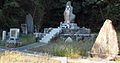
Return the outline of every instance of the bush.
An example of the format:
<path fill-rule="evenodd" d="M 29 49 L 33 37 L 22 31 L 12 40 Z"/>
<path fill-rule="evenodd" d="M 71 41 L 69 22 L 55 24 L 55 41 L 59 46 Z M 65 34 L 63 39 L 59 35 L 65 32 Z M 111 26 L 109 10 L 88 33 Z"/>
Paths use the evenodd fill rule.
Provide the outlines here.
<path fill-rule="evenodd" d="M 73 44 L 67 43 L 63 44 L 59 44 L 59 47 L 57 43 L 56 46 L 54 46 L 52 53 L 53 51 L 55 55 L 60 56 L 64 56 L 73 58 L 77 58 L 80 57 L 80 52 L 78 48 L 73 46 L 71 45 Z M 78 50 L 77 51 L 77 49 L 78 49 Z"/>

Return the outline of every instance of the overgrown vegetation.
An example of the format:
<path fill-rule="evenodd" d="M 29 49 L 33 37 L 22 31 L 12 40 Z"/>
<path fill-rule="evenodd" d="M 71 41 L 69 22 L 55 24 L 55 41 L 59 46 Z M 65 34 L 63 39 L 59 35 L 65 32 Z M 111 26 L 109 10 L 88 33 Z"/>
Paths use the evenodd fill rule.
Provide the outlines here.
<path fill-rule="evenodd" d="M 35 37 L 31 34 L 27 34 L 29 35 L 24 35 L 20 36 L 19 41 L 23 43 L 22 44 L 21 46 L 22 46 L 34 43 L 36 42 Z M 2 41 L 0 38 L 0 47 L 5 47 L 5 45 L 6 41 Z M 7 40 L 8 40 L 8 39 L 7 38 Z"/>
<path fill-rule="evenodd" d="M 57 42 L 51 43 L 50 43 L 47 45 L 41 46 L 37 48 L 33 48 L 28 50 L 33 51 L 47 53 L 57 56 L 64 56 L 74 58 L 83 57 L 84 55 L 84 57 L 89 55 L 88 51 L 89 53 L 94 43 L 94 41 L 89 42 L 87 41 L 81 41 L 79 42 L 71 42 L 67 43 L 63 42 L 59 42 L 55 43 Z M 120 45 L 120 33 L 116 33 L 118 34 L 118 39 Z"/>
<path fill-rule="evenodd" d="M 29 34 L 28 35 L 24 35 L 20 37 L 20 43 L 21 41 L 23 46 L 24 45 L 35 43 L 36 41 L 35 42 L 35 37 L 33 35 Z"/>
<path fill-rule="evenodd" d="M 1 57 L 0 62 L 3 63 L 60 63 L 60 61 L 52 59 L 49 58 L 52 58 L 46 55 L 41 55 L 35 54 L 27 53 L 16 51 L 6 51 L 4 52 L 0 52 L 0 59 Z"/>
<path fill-rule="evenodd" d="M 47 45 L 36 48 L 30 49 L 30 50 L 34 51 L 47 53 L 57 56 L 64 56 L 74 58 L 78 58 L 84 56 L 88 56 L 88 52 L 90 51 L 93 44 L 93 42 L 72 42 L 68 43 L 61 42 L 57 43 L 51 43 Z"/>

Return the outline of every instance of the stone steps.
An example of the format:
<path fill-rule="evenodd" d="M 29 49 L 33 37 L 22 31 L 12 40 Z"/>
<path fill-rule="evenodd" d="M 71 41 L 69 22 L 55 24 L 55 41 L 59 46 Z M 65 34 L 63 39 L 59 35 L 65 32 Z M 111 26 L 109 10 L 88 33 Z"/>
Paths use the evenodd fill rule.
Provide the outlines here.
<path fill-rule="evenodd" d="M 55 37 L 56 34 L 59 34 L 62 29 L 60 28 L 54 28 L 48 33 L 50 34 L 46 34 L 40 41 L 41 42 L 47 43 L 54 37 Z"/>

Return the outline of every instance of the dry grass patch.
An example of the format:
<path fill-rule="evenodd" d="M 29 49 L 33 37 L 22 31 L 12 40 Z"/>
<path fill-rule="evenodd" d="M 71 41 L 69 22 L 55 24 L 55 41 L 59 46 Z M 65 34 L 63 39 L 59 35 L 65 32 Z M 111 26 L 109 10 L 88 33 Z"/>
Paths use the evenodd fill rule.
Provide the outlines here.
<path fill-rule="evenodd" d="M 48 53 L 54 56 L 59 56 L 64 57 L 64 56 L 72 58 L 78 58 L 84 56 L 88 56 L 88 52 L 90 51 L 93 44 L 93 42 L 87 42 L 83 41 L 85 42 L 73 42 L 67 43 L 63 42 L 53 43 L 49 43 L 48 45 L 42 46 L 35 48 L 29 49 L 30 51 L 34 51 L 39 52 Z"/>
<path fill-rule="evenodd" d="M 5 51 L 7 52 L 2 52 L 0 58 L 1 56 L 0 61 L 0 63 L 52 63 L 50 62 L 55 63 L 60 63 L 60 61 L 54 60 L 50 60 L 50 57 L 49 56 L 45 56 L 33 54 L 26 53 L 13 51 Z"/>

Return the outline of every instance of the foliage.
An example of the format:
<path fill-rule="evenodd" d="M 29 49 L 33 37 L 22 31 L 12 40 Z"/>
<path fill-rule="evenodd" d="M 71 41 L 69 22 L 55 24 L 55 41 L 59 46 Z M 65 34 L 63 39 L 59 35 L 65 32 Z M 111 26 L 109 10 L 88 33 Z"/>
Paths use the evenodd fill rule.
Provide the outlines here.
<path fill-rule="evenodd" d="M 36 42 L 35 39 L 35 37 L 33 35 L 29 34 L 30 35 L 25 35 L 20 37 L 20 43 L 21 41 L 23 46 L 24 45 L 31 44 Z"/>
<path fill-rule="evenodd" d="M 78 58 L 84 56 L 88 56 L 88 52 L 90 51 L 93 44 L 93 42 L 72 42 L 70 43 L 61 42 L 57 43 L 51 43 L 47 45 L 38 47 L 39 48 L 33 48 L 29 50 L 40 52 L 47 53 L 57 56 L 64 56 L 74 58 Z"/>
<path fill-rule="evenodd" d="M 1 41 L 0 39 L 0 47 L 4 47 L 5 45 L 5 41 Z"/>
<path fill-rule="evenodd" d="M 0 60 L 1 63 L 31 63 L 29 62 L 34 63 L 39 63 L 37 62 L 42 63 L 59 63 L 61 62 L 57 60 L 51 59 L 52 58 L 46 55 L 40 55 L 33 53 L 28 53 L 17 51 L 1 51 L 0 54 L 1 59 Z M 6 60 L 7 58 L 8 60 Z M 2 60 L 2 58 L 3 58 L 3 59 Z M 9 58 L 10 59 L 8 59 L 8 58 Z"/>
<path fill-rule="evenodd" d="M 53 51 L 56 56 L 64 56 L 74 58 L 79 58 L 81 54 L 79 50 L 77 50 L 78 48 L 71 45 L 73 44 L 68 43 L 64 43 L 66 44 L 59 44 L 61 46 L 58 46 L 58 44 L 56 45 L 53 47 Z"/>
<path fill-rule="evenodd" d="M 28 35 L 24 35 L 20 36 L 19 40 L 20 40 L 21 43 L 22 41 L 22 46 L 34 43 L 36 42 L 35 39 L 36 38 L 32 35 L 30 34 Z M 6 41 L 2 41 L 0 36 L 0 47 L 3 46 L 1 47 L 5 47 L 5 45 Z"/>
<path fill-rule="evenodd" d="M 20 28 L 20 25 L 23 23 L 25 23 L 25 18 L 28 13 L 30 13 L 32 16 L 34 21 L 34 25 L 37 26 L 38 30 L 42 30 L 42 28 L 47 27 L 57 27 L 61 21 L 64 21 L 63 12 L 64 12 L 66 3 L 68 0 L 0 0 L 1 4 L 0 5 L 0 29 L 5 30 L 9 29 L 11 27 L 16 27 Z M 72 1 L 72 5 L 74 9 L 73 8 L 73 12 L 76 16 L 75 22 L 78 23 L 79 26 L 82 27 L 84 26 L 90 28 L 94 31 L 99 31 L 104 21 L 109 18 L 109 19 L 113 20 L 113 24 L 115 25 L 116 29 L 120 29 L 119 25 L 120 23 L 120 5 L 120 1 L 118 0 L 69 0 L 71 1 Z"/>

